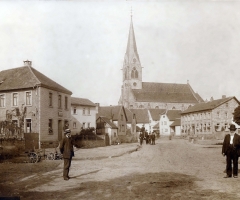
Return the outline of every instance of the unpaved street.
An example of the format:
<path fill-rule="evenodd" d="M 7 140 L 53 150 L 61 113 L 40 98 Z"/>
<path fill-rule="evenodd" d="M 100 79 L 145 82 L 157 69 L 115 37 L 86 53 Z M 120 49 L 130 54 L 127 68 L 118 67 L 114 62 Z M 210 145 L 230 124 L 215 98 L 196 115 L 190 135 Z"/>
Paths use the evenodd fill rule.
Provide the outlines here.
<path fill-rule="evenodd" d="M 240 199 L 240 178 L 236 179 L 224 179 L 225 159 L 221 154 L 221 145 L 205 145 L 193 144 L 183 139 L 177 139 L 169 140 L 166 138 L 162 138 L 156 141 L 156 145 L 144 145 L 137 151 L 117 157 L 111 157 L 100 159 L 95 159 L 82 160 L 77 151 L 70 172 L 71 179 L 67 181 L 62 180 L 62 161 L 46 161 L 35 164 L 0 164 L 1 169 L 0 176 L 1 177 L 0 184 L 1 189 L 0 196 L 4 196 L 8 195 L 15 196 L 19 196 L 23 199 L 123 199 L 212 199 Z M 35 165 L 42 168 L 39 170 L 33 167 Z M 2 172 L 8 168 L 7 173 Z"/>

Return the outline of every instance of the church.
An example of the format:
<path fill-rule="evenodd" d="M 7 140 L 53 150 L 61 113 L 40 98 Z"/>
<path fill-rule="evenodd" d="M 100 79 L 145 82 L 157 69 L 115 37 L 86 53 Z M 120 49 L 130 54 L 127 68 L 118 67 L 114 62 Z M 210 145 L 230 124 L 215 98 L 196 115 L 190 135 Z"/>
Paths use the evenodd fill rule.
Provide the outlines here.
<path fill-rule="evenodd" d="M 203 102 L 203 100 L 198 93 L 194 92 L 188 81 L 184 84 L 170 83 L 146 82 L 143 82 L 142 78 L 143 74 L 142 68 L 138 53 L 133 25 L 132 16 L 131 17 L 130 28 L 128 38 L 127 47 L 124 59 L 122 71 L 123 81 L 121 89 L 121 96 L 118 103 L 119 105 L 123 105 L 125 108 L 132 109 L 153 109 L 182 110 L 182 111 L 199 102 Z"/>

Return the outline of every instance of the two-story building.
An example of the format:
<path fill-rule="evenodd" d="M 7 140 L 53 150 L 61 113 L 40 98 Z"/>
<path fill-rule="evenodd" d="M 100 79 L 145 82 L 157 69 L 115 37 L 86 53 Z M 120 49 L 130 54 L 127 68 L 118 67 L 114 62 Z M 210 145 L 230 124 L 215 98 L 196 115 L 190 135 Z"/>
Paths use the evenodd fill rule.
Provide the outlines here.
<path fill-rule="evenodd" d="M 222 132 L 226 132 L 229 131 L 228 128 L 232 121 L 234 109 L 239 106 L 240 102 L 234 97 L 227 97 L 223 96 L 222 99 L 212 100 L 208 102 L 199 103 L 189 108 L 181 113 L 181 125 L 183 135 L 199 135 L 214 134 L 218 137 L 218 133 L 221 134 L 221 138 L 223 136 Z"/>
<path fill-rule="evenodd" d="M 35 148 L 41 148 L 41 145 L 46 145 L 56 143 L 62 139 L 63 131 L 69 124 L 71 118 L 70 107 L 71 109 L 70 99 L 72 92 L 47 77 L 32 67 L 32 62 L 27 60 L 28 61 L 24 61 L 24 66 L 22 67 L 0 71 L 0 107 L 1 137 L 12 136 L 19 137 L 32 138 L 28 137 L 32 133 L 36 134 L 33 139 Z M 9 131 L 8 127 L 13 123 L 16 131 Z"/>
<path fill-rule="evenodd" d="M 97 112 L 96 108 L 96 104 L 89 100 L 90 99 L 83 98 L 71 97 L 71 111 L 72 117 L 70 125 L 71 130 L 72 128 L 72 133 L 75 134 L 80 133 L 81 129 L 92 128 L 96 128 L 96 112 Z"/>

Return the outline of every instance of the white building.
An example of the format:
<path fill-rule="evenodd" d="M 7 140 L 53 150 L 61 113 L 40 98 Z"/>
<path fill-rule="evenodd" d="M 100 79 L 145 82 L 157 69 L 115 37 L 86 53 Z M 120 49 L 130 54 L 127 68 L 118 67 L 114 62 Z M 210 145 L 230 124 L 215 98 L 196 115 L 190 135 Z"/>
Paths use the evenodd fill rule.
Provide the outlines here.
<path fill-rule="evenodd" d="M 72 131 L 73 134 L 80 133 L 81 129 L 84 129 L 92 127 L 96 128 L 96 111 L 97 113 L 96 105 L 88 99 L 83 98 L 71 97 L 71 111 L 72 119 L 71 117 L 70 127 Z"/>

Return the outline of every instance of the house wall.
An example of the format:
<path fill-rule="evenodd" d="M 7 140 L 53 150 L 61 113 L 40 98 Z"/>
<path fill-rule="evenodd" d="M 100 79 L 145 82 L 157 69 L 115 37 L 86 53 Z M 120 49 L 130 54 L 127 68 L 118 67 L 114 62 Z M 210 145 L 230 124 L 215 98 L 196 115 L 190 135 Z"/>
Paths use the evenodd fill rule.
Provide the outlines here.
<path fill-rule="evenodd" d="M 65 128 L 69 128 L 64 124 L 71 121 L 71 96 L 68 94 L 63 93 L 41 87 L 39 88 L 40 92 L 40 96 L 39 117 L 40 126 L 39 124 L 40 130 L 40 140 L 41 142 L 54 141 L 59 141 L 63 137 L 63 133 Z M 51 134 L 49 131 L 49 119 L 52 119 L 52 128 L 53 130 Z M 52 93 L 52 106 L 49 105 L 49 93 Z M 61 95 L 61 108 L 58 107 L 58 95 Z M 67 109 L 65 109 L 65 97 L 67 97 Z M 59 127 L 59 119 L 61 122 L 61 127 Z"/>
<path fill-rule="evenodd" d="M 89 127 L 93 127 L 96 128 L 96 111 L 97 113 L 96 107 L 88 106 L 71 105 L 71 119 L 70 126 L 73 134 L 79 133 L 81 130 L 81 128 L 88 128 L 88 125 L 90 122 L 90 126 Z M 76 123 L 76 127 L 74 129 L 73 124 Z M 76 113 L 74 113 L 74 108 L 76 108 Z M 88 113 L 88 109 L 90 109 L 90 114 Z M 83 111 L 85 107 L 85 115 Z M 83 123 L 85 123 L 85 127 L 83 127 Z"/>
<path fill-rule="evenodd" d="M 26 119 L 31 119 L 31 132 L 33 132 L 38 133 L 39 131 L 38 121 L 39 115 L 39 97 L 38 88 L 33 89 L 32 87 L 31 89 L 27 90 L 15 90 L 11 91 L 1 92 L 0 93 L 5 95 L 5 105 L 4 107 L 0 107 L 0 121 L 4 121 L 7 119 L 7 115 L 11 115 L 12 116 L 10 120 L 17 120 L 18 126 L 20 126 L 20 119 L 22 115 L 23 119 L 23 122 L 24 132 L 27 132 L 26 121 Z M 31 103 L 28 105 L 26 105 L 26 92 L 30 92 L 31 96 Z M 15 107 L 13 104 L 13 94 L 16 93 L 17 95 L 17 104 Z M 16 116 L 18 115 L 16 111 L 17 108 L 19 110 L 20 116 Z M 23 115 L 24 111 L 24 107 L 26 109 L 26 113 L 24 117 Z"/>
<path fill-rule="evenodd" d="M 126 135 L 127 127 L 127 123 L 126 119 L 127 120 L 124 113 L 123 109 L 121 107 L 120 114 L 119 112 L 117 123 L 115 122 L 117 121 L 112 122 L 118 126 L 118 133 L 119 137 L 121 135 L 123 135 L 121 136 Z"/>
<path fill-rule="evenodd" d="M 239 105 L 237 101 L 235 99 L 231 99 L 231 100 L 217 107 L 212 110 L 204 111 L 200 111 L 192 113 L 182 114 L 181 117 L 182 134 L 188 135 L 205 134 L 210 134 L 219 132 L 224 131 L 228 131 L 229 124 L 231 124 L 233 116 L 234 109 Z"/>
<path fill-rule="evenodd" d="M 162 115 L 160 116 L 159 127 L 159 131 L 160 135 L 170 135 L 170 124 L 173 122 L 170 122 L 167 116 L 168 115 Z"/>

